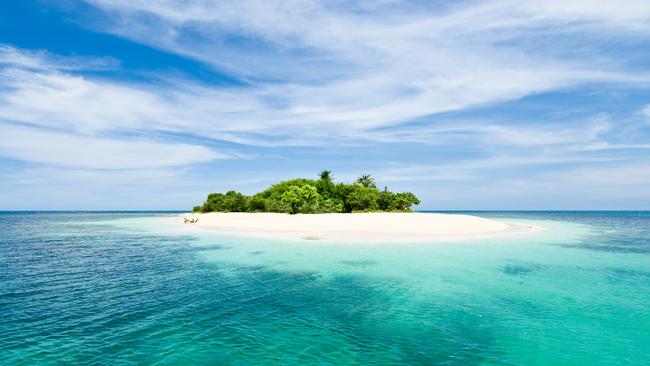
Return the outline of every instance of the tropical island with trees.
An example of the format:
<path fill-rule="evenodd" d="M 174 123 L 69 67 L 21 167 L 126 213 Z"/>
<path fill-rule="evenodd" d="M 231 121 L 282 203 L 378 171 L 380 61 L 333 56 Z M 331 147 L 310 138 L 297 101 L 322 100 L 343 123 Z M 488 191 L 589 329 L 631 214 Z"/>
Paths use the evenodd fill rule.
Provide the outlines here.
<path fill-rule="evenodd" d="M 420 200 L 412 192 L 390 192 L 386 186 L 383 190 L 378 189 L 372 176 L 367 174 L 361 175 L 354 183 L 334 183 L 331 171 L 325 170 L 319 174 L 319 179 L 298 178 L 279 182 L 256 194 L 249 196 L 233 190 L 223 193 L 210 193 L 203 205 L 193 207 L 193 212 L 197 213 L 220 212 L 268 212 L 298 214 L 372 212 L 410 212 L 412 206 L 420 204 Z"/>
<path fill-rule="evenodd" d="M 420 204 L 420 200 L 411 192 L 392 192 L 386 187 L 379 190 L 372 175 L 362 175 L 352 183 L 335 183 L 331 172 L 326 170 L 320 173 L 317 179 L 297 178 L 279 182 L 254 195 L 246 195 L 233 190 L 223 193 L 210 193 L 202 205 L 194 207 L 193 212 L 178 215 L 180 223 L 193 225 L 183 226 L 188 230 L 212 231 L 224 235 L 239 235 L 247 237 L 305 241 L 320 240 L 344 243 L 430 242 L 444 238 L 461 238 L 467 236 L 525 231 L 532 231 L 532 226 L 506 223 L 471 215 L 424 212 L 412 212 L 412 206 Z"/>

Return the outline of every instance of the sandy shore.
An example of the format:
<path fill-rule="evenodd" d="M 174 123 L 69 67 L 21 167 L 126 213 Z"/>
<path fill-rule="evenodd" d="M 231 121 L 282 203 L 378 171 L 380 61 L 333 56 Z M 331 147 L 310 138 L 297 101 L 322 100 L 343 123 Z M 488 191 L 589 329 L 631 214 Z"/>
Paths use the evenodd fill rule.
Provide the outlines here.
<path fill-rule="evenodd" d="M 196 224 L 186 224 L 192 228 L 234 234 L 283 239 L 369 242 L 386 241 L 421 241 L 473 237 L 533 230 L 531 226 L 510 224 L 475 216 L 458 214 L 412 213 L 366 213 L 344 214 L 302 214 L 294 215 L 275 213 L 209 213 L 207 214 L 184 214 L 178 220 L 182 222 L 184 218 L 200 218 Z"/>

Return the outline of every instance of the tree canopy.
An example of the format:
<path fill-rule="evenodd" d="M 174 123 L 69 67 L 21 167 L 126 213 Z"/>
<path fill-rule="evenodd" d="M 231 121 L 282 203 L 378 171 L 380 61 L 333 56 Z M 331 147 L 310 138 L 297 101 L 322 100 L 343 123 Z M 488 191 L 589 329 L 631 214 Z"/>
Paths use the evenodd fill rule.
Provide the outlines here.
<path fill-rule="evenodd" d="M 324 170 L 320 172 L 319 176 L 320 180 L 327 181 L 332 181 L 333 176 L 331 171 L 327 170 Z"/>
<path fill-rule="evenodd" d="M 375 181 L 373 177 L 368 174 L 364 174 L 357 178 L 356 183 L 363 185 L 365 187 L 375 188 Z"/>
<path fill-rule="evenodd" d="M 193 212 L 282 212 L 295 214 L 300 213 L 339 213 L 381 211 L 410 211 L 412 206 L 420 204 L 419 200 L 412 192 L 404 192 L 398 193 L 389 191 L 387 187 L 380 191 L 376 186 L 374 178 L 367 174 L 361 175 L 353 184 L 334 183 L 331 171 L 323 170 L 319 175 L 319 179 L 297 178 L 280 182 L 256 194 L 249 196 L 232 190 L 225 193 L 210 193 L 203 205 L 194 207 Z"/>

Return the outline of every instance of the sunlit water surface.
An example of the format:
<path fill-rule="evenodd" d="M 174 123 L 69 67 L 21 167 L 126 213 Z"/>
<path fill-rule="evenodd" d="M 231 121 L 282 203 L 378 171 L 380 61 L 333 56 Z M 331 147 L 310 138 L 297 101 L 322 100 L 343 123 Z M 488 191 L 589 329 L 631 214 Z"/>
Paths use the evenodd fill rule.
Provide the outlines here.
<path fill-rule="evenodd" d="M 174 223 L 169 214 L 151 213 L 0 213 L 0 365 L 80 364 L 233 365 L 291 364 L 554 365 L 650 365 L 650 212 L 597 212 L 477 213 L 482 216 L 510 222 L 535 223 L 545 230 L 507 237 L 445 243 L 366 245 L 330 244 L 313 240 L 297 242 L 237 238 L 192 230 Z"/>

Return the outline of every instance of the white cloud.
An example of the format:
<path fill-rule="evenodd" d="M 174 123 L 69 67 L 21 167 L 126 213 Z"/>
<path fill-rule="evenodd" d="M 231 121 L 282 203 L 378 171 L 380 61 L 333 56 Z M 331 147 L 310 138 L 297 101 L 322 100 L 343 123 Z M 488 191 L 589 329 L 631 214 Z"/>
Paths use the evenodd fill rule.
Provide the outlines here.
<path fill-rule="evenodd" d="M 647 105 L 640 111 L 641 115 L 645 117 L 646 119 L 646 123 L 649 124 L 650 124 L 650 104 L 648 105 Z"/>
<path fill-rule="evenodd" d="M 459 159 L 449 162 L 434 164 L 388 164 L 385 168 L 375 172 L 378 181 L 396 182 L 466 181 L 475 183 L 492 179 L 503 174 L 507 175 L 518 171 L 522 172 L 527 169 L 535 169 L 541 167 L 549 167 L 560 168 L 569 165 L 587 165 L 625 162 L 625 158 L 601 156 L 587 156 L 564 151 L 550 152 L 538 151 L 519 154 L 507 154 L 471 159 Z M 520 176 L 521 172 L 513 175 Z"/>
<path fill-rule="evenodd" d="M 110 70 L 119 67 L 119 61 L 111 57 L 91 57 L 69 56 L 64 57 L 52 54 L 44 50 L 34 51 L 21 50 L 11 46 L 0 44 L 0 65 L 9 66 L 15 66 L 28 69 L 53 70 L 76 70 L 80 69 L 103 70 Z"/>
<path fill-rule="evenodd" d="M 650 80 L 649 75 L 626 73 L 619 61 L 573 51 L 588 39 L 598 45 L 597 30 L 607 30 L 608 34 L 633 34 L 626 25 L 647 21 L 649 10 L 645 1 L 626 0 L 624 5 L 605 2 L 566 4 L 556 1 L 534 4 L 512 1 L 471 2 L 453 6 L 432 8 L 400 2 L 387 2 L 368 7 L 367 2 L 281 1 L 246 0 L 234 3 L 206 0 L 182 1 L 125 1 L 88 0 L 93 4 L 105 10 L 111 19 L 105 30 L 133 40 L 198 59 L 247 80 L 251 84 L 236 97 L 241 104 L 257 106 L 234 116 L 244 125 L 267 133 L 278 126 L 287 126 L 300 130 L 300 126 L 317 125 L 325 135 L 344 128 L 346 132 L 396 124 L 432 114 L 516 99 L 533 94 L 593 82 L 641 82 Z M 537 43 L 563 39 L 552 47 L 534 47 Z M 215 120 L 222 122 L 225 116 L 216 114 Z M 276 101 L 270 107 L 264 100 Z"/>
<path fill-rule="evenodd" d="M 63 128 L 86 133 L 127 128 L 136 129 L 142 128 L 152 117 L 157 119 L 156 124 L 165 124 L 164 111 L 164 104 L 157 100 L 157 96 L 141 90 L 108 83 L 94 82 L 81 77 L 55 72 L 37 72 L 19 69 L 5 69 L 0 74 L 5 89 L 0 94 L 0 119 L 7 121 L 18 121 L 50 127 Z"/>
<path fill-rule="evenodd" d="M 74 70 L 112 64 L 108 59 L 64 58 L 42 51 L 26 51 L 0 45 L 0 120 L 22 122 L 87 134 L 117 131 L 155 132 L 164 131 L 263 146 L 294 146 L 372 138 L 384 141 L 392 136 L 372 130 L 440 113 L 517 99 L 528 95 L 593 82 L 629 83 L 650 81 L 650 75 L 626 72 L 623 62 L 573 52 L 571 47 L 582 40 L 599 46 L 598 29 L 623 36 L 640 34 L 628 31 L 631 24 L 647 22 L 650 10 L 644 1 L 625 0 L 623 4 L 604 1 L 569 3 L 554 1 L 530 3 L 514 1 L 463 2 L 443 7 L 394 1 L 375 2 L 271 1 L 249 0 L 232 3 L 208 0 L 177 1 L 87 0 L 107 13 L 105 30 L 137 41 L 194 58 L 231 72 L 249 82 L 241 87 L 209 87 L 186 80 L 170 79 L 165 83 L 126 83 L 80 76 Z M 469 123 L 457 128 L 482 140 L 496 136 L 508 142 L 554 143 L 575 136 L 570 132 Z M 447 126 L 429 125 L 431 133 L 441 135 Z M 536 43 L 565 40 L 546 50 Z"/>
<path fill-rule="evenodd" d="M 647 21 L 650 19 L 650 7 L 646 1 L 640 0 L 620 0 L 616 1 L 608 0 L 574 0 L 570 1 L 554 0 L 549 0 L 533 2 L 519 2 L 514 0 L 510 0 L 503 3 L 516 7 L 521 7 L 526 9 L 529 14 L 535 14 L 539 17 L 544 17 L 550 19 L 557 19 L 571 21 L 600 22 L 612 23 L 618 26 L 643 26 L 647 31 L 648 27 Z"/>
<path fill-rule="evenodd" d="M 390 187 L 417 192 L 423 203 L 422 209 L 466 209 L 470 210 L 489 209 L 505 210 L 518 209 L 648 209 L 650 193 L 650 165 L 645 161 L 629 161 L 612 158 L 583 158 L 558 156 L 525 156 L 517 157 L 507 156 L 473 160 L 454 164 L 398 166 L 376 172 L 376 178 L 380 185 L 386 184 Z M 552 169 L 537 169 L 548 165 Z"/>
<path fill-rule="evenodd" d="M 279 146 L 329 144 L 338 139 L 347 142 L 356 139 L 372 139 L 385 141 L 408 135 L 410 129 L 388 133 L 372 130 L 377 127 L 392 125 L 429 114 L 463 107 L 465 102 L 480 103 L 490 98 L 505 98 L 515 92 L 510 86 L 492 87 L 490 97 L 483 96 L 480 91 L 471 92 L 472 86 L 464 87 L 455 94 L 452 90 L 459 79 L 442 80 L 439 88 L 432 88 L 425 93 L 415 92 L 409 98 L 393 90 L 394 84 L 381 79 L 337 81 L 319 87 L 295 84 L 265 85 L 250 87 L 213 88 L 182 80 L 170 80 L 165 84 L 129 84 L 113 82 L 103 79 L 92 79 L 61 70 L 49 65 L 46 57 L 38 57 L 34 62 L 34 53 L 4 47 L 0 52 L 5 51 L 5 59 L 24 59 L 26 65 L 39 64 L 40 68 L 26 68 L 15 62 L 0 70 L 2 85 L 0 89 L 0 120 L 21 122 L 90 135 L 105 132 L 119 132 L 132 131 L 143 133 L 162 131 L 193 135 L 261 146 Z M 512 142 L 524 139 L 538 144 L 569 138 L 560 131 L 544 131 L 538 128 L 515 129 L 500 125 L 487 125 L 483 123 L 467 123 L 450 127 L 440 123 L 410 135 L 422 141 L 426 135 L 462 132 L 483 138 L 496 136 Z M 535 133 L 534 138 L 525 139 L 526 133 Z M 530 75 L 546 79 L 548 75 Z M 378 96 L 364 94 L 377 92 Z M 454 100 L 465 99 L 462 104 Z M 523 89 L 516 94 L 527 93 Z"/>
<path fill-rule="evenodd" d="M 6 125 L 0 125 L 2 132 L 0 136 L 0 155 L 31 162 L 66 167 L 88 169 L 148 169 L 174 167 L 220 159 L 229 157 L 201 146 L 185 144 L 155 142 L 142 140 L 116 139 L 91 137 L 52 132 L 47 132 L 29 128 Z"/>

